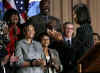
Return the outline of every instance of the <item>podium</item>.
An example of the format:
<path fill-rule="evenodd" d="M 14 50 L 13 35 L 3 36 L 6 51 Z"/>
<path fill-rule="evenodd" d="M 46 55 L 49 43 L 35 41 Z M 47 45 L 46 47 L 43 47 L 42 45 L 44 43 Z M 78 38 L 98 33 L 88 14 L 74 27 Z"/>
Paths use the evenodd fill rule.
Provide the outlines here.
<path fill-rule="evenodd" d="M 94 47 L 89 49 L 84 55 L 84 56 L 81 57 L 78 61 L 78 72 L 81 73 L 100 73 L 100 42 L 97 42 L 95 46 Z"/>

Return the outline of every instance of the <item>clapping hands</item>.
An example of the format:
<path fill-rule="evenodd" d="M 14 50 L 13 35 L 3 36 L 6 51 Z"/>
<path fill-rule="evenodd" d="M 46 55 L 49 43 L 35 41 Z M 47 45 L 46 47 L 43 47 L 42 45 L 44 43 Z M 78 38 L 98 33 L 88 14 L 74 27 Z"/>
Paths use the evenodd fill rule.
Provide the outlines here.
<path fill-rule="evenodd" d="M 47 63 L 42 59 L 36 59 L 38 60 L 33 60 L 32 65 L 35 66 L 33 65 L 38 66 L 43 66 Z"/>

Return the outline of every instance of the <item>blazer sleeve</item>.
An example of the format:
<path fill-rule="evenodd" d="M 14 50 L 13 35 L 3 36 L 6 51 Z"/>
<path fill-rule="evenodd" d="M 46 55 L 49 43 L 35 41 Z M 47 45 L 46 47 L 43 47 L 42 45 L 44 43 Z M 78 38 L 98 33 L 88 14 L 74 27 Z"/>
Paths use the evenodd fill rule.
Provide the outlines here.
<path fill-rule="evenodd" d="M 15 52 L 15 56 L 17 56 L 19 58 L 17 62 L 16 63 L 19 67 L 24 61 L 24 59 L 22 51 L 21 43 L 17 43 L 19 44 L 16 46 Z"/>
<path fill-rule="evenodd" d="M 51 52 L 51 58 L 55 60 L 52 61 L 57 65 L 59 65 L 60 69 L 60 73 L 63 69 L 63 67 L 60 60 L 58 52 L 56 50 L 52 49 Z"/>

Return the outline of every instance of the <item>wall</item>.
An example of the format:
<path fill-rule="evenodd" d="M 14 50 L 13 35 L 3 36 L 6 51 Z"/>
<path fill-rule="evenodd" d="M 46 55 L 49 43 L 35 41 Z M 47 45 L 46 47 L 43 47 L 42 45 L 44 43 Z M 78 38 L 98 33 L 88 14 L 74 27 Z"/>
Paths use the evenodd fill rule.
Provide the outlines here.
<path fill-rule="evenodd" d="M 72 21 L 72 6 L 76 4 L 81 2 L 87 4 L 88 8 L 89 6 L 91 16 L 92 24 L 91 24 L 93 28 L 94 32 L 98 32 L 100 35 L 100 27 L 99 29 L 100 25 L 99 26 L 100 21 L 99 18 L 100 20 L 100 3 L 99 5 L 100 1 L 100 0 L 51 0 L 50 13 L 51 15 L 56 17 L 60 19 L 62 22 L 63 23 L 66 21 Z M 75 27 L 75 31 L 77 27 L 77 26 L 76 24 Z"/>
<path fill-rule="evenodd" d="M 94 32 L 98 32 L 100 35 L 100 23 L 99 25 L 100 21 L 100 3 L 99 5 L 100 1 L 100 0 L 89 0 L 89 6 L 91 14 L 92 21 L 92 25 L 94 30 Z"/>

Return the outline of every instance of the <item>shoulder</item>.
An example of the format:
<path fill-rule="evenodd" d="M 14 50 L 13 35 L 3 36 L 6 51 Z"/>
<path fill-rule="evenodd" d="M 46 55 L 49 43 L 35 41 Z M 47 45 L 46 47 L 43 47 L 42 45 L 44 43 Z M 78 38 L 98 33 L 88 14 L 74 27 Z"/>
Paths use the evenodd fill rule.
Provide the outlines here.
<path fill-rule="evenodd" d="M 50 49 L 48 50 L 52 53 L 54 53 L 58 54 L 57 50 L 55 49 Z"/>
<path fill-rule="evenodd" d="M 35 47 L 39 49 L 43 47 L 42 46 L 40 42 L 33 40 L 32 43 Z"/>
<path fill-rule="evenodd" d="M 16 43 L 16 47 L 17 49 L 22 47 L 26 45 L 25 40 L 26 39 L 23 39 L 21 40 Z"/>
<path fill-rule="evenodd" d="M 32 43 L 37 45 L 41 45 L 40 42 L 33 40 L 32 39 Z"/>
<path fill-rule="evenodd" d="M 25 39 L 23 39 L 19 41 L 18 40 L 17 45 L 20 45 L 24 43 L 25 41 Z"/>
<path fill-rule="evenodd" d="M 89 24 L 83 24 L 76 30 L 81 33 L 82 32 L 88 33 L 89 31 L 89 33 L 93 31 L 91 25 Z"/>
<path fill-rule="evenodd" d="M 28 18 L 30 19 L 28 20 L 37 18 L 41 17 L 41 14 L 36 15 Z"/>

